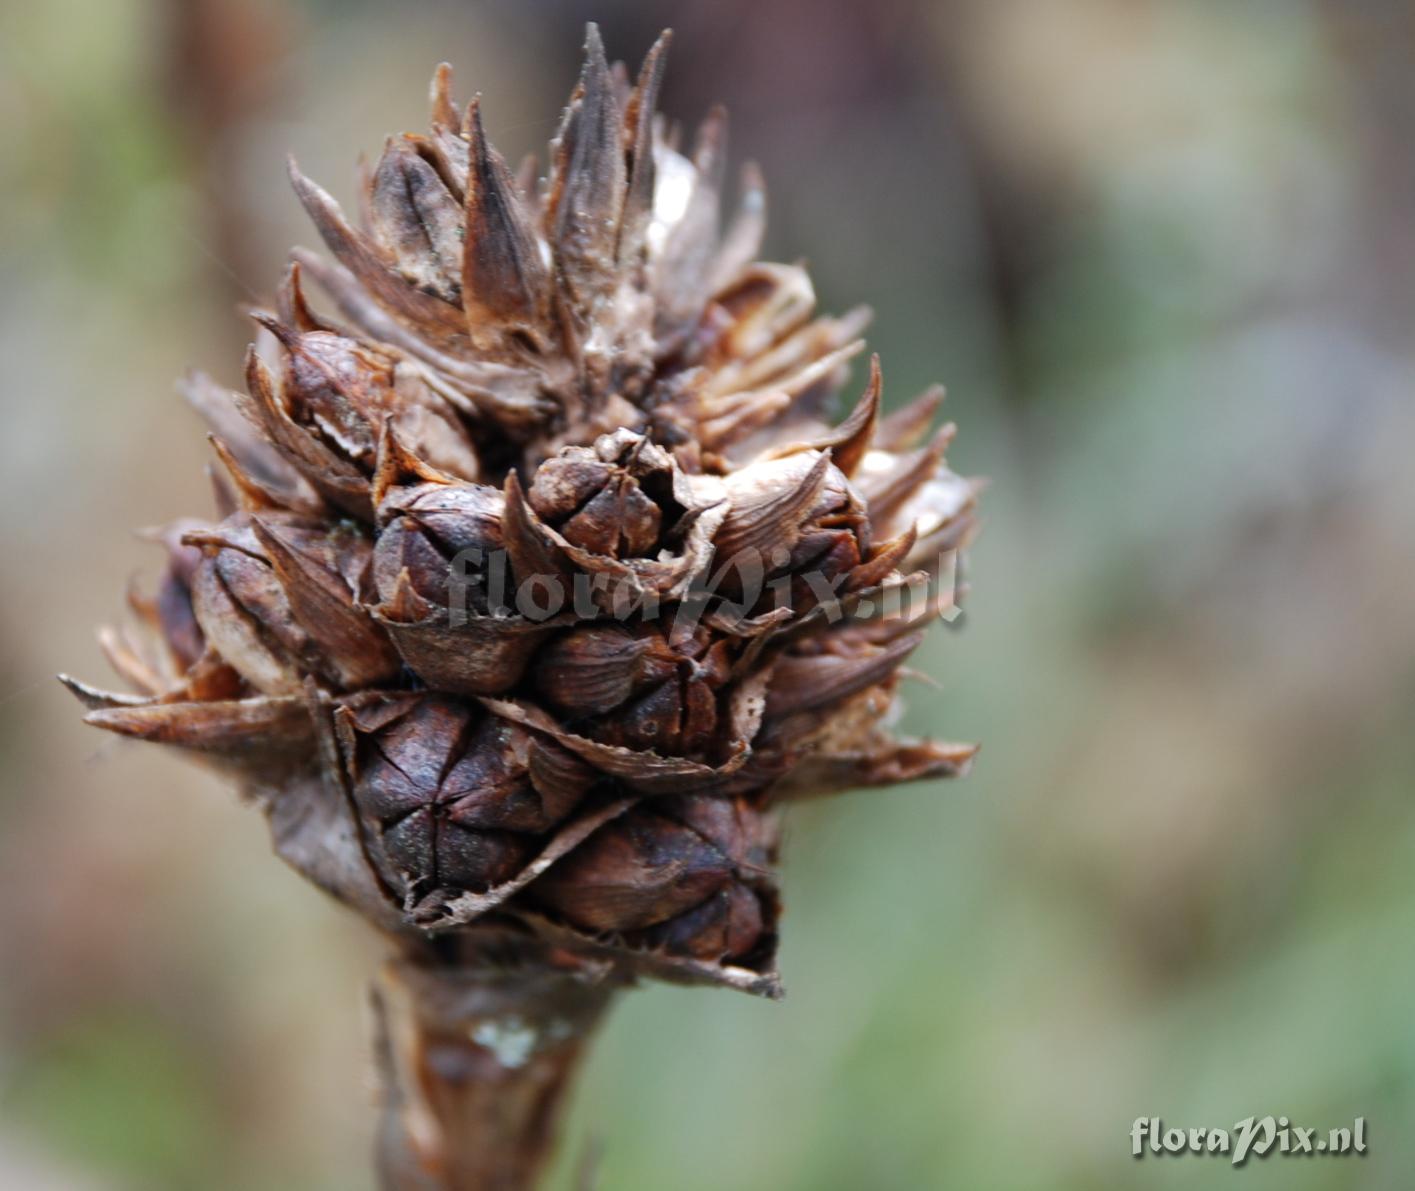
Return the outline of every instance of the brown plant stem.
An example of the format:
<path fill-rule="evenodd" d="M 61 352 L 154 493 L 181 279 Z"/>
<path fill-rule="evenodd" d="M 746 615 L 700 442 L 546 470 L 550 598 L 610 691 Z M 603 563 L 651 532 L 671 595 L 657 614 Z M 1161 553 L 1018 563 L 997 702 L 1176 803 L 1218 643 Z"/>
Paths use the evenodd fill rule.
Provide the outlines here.
<path fill-rule="evenodd" d="M 384 1095 L 377 1145 L 378 1170 L 384 1191 L 524 1191 L 535 1186 L 550 1157 L 567 1090 L 591 1035 L 622 982 L 601 969 L 560 963 L 554 953 L 525 943 L 503 944 L 492 954 L 483 945 L 451 956 L 429 950 L 388 962 L 375 983 L 374 1000 L 378 1018 L 377 1053 Z"/>

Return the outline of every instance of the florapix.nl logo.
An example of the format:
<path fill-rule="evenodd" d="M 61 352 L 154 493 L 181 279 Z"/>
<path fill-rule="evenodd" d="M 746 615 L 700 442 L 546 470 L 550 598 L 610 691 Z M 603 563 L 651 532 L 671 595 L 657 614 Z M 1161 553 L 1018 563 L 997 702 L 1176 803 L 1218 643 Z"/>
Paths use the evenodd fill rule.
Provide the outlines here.
<path fill-rule="evenodd" d="M 1359 1156 L 1367 1153 L 1367 1123 L 1365 1117 L 1356 1117 L 1351 1124 L 1325 1129 L 1296 1125 L 1286 1115 L 1250 1116 L 1234 1123 L 1231 1129 L 1222 1127 L 1166 1127 L 1159 1117 L 1137 1117 L 1131 1127 L 1132 1156 L 1138 1160 L 1151 1156 L 1205 1155 L 1226 1157 L 1234 1166 L 1242 1167 L 1250 1158 L 1262 1159 L 1271 1156 Z"/>

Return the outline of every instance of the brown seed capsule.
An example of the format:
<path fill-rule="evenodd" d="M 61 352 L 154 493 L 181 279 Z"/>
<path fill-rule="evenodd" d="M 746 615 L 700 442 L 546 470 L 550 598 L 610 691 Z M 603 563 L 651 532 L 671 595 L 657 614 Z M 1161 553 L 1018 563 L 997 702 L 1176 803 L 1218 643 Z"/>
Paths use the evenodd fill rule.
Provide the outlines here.
<path fill-rule="evenodd" d="M 411 285 L 453 304 L 459 299 L 461 286 L 462 206 L 446 185 L 435 166 L 421 155 L 418 138 L 405 137 L 391 140 L 371 178 L 368 206 L 372 236 L 396 262 L 400 272 Z"/>
<path fill-rule="evenodd" d="M 651 447 L 643 437 L 627 431 L 600 439 L 594 448 L 567 448 L 541 465 L 527 494 L 531 507 L 574 545 L 586 551 L 615 558 L 648 554 L 660 544 L 666 514 L 674 523 L 686 511 L 673 504 L 671 460 L 661 450 Z M 644 489 L 658 487 L 655 496 Z"/>
<path fill-rule="evenodd" d="M 349 703 L 339 713 L 341 740 L 356 803 L 375 831 L 387 881 L 411 899 L 434 890 L 482 890 L 511 879 L 538 850 L 538 841 L 572 811 L 591 784 L 590 772 L 553 745 L 474 706 L 438 696 L 406 695 Z"/>
<path fill-rule="evenodd" d="M 193 612 L 209 643 L 256 689 L 269 694 L 297 694 L 308 674 L 337 689 L 354 689 L 392 679 L 402 665 L 387 638 L 359 604 L 367 588 L 371 550 L 367 538 L 351 527 L 336 533 L 293 517 L 240 515 L 215 532 L 193 532 L 186 540 L 202 547 L 207 555 L 194 571 Z"/>
<path fill-rule="evenodd" d="M 675 676 L 680 660 L 660 635 L 615 624 L 592 624 L 560 634 L 540 651 L 534 677 L 537 691 L 572 723 L 583 718 L 602 715 L 622 705 L 647 685 L 657 685 Z"/>
<path fill-rule="evenodd" d="M 764 934 L 768 907 L 753 885 L 765 885 L 772 844 L 769 821 L 743 801 L 687 796 L 644 802 L 602 828 L 530 887 L 532 896 L 577 927 L 593 933 L 622 935 L 627 944 L 715 960 L 745 956 Z"/>
<path fill-rule="evenodd" d="M 625 610 L 679 596 L 710 566 L 714 535 L 728 511 L 718 484 L 695 482 L 674 456 L 638 431 L 623 429 L 599 436 L 590 447 L 566 446 L 540 464 L 525 495 L 524 532 L 537 543 L 545 567 L 578 572 L 590 581 L 580 591 L 589 603 L 614 616 L 622 616 Z"/>
<path fill-rule="evenodd" d="M 382 428 L 391 423 L 410 448 L 432 465 L 469 479 L 476 476 L 480 467 L 471 440 L 452 406 L 394 355 L 341 334 L 321 329 L 302 331 L 278 319 L 258 314 L 257 319 L 275 338 L 283 351 L 277 391 L 291 422 L 339 460 L 353 467 L 361 476 L 370 477 L 376 465 Z M 298 273 L 292 273 L 289 285 L 298 286 Z"/>
<path fill-rule="evenodd" d="M 493 611 L 493 601 L 502 606 L 512 596 L 509 573 L 493 588 L 498 566 L 506 566 L 503 531 L 504 499 L 498 490 L 477 484 L 426 483 L 390 492 L 378 509 L 383 526 L 375 551 L 374 580 L 379 594 L 385 602 L 395 598 L 399 576 L 406 572 L 414 591 L 424 599 L 445 609 L 454 599 L 467 601 L 467 608 L 482 613 Z"/>
<path fill-rule="evenodd" d="M 632 936 L 632 941 L 648 948 L 715 962 L 739 960 L 749 955 L 757 946 L 765 932 L 766 913 L 761 895 L 751 887 L 740 882 L 734 882 L 712 895 L 698 906 Z"/>
<path fill-rule="evenodd" d="M 675 756 L 701 755 L 713 741 L 721 720 L 717 696 L 729 677 L 733 642 L 714 639 L 710 630 L 700 625 L 691 633 L 675 633 L 671 617 L 661 621 L 628 626 L 594 624 L 576 628 L 554 638 L 541 650 L 534 673 L 536 687 L 549 704 L 566 717 L 567 727 L 583 725 L 588 734 L 603 743 Z"/>
<path fill-rule="evenodd" d="M 566 598 L 560 587 L 561 574 L 541 575 L 552 563 L 527 560 L 523 552 L 506 543 L 515 522 L 507 518 L 504 494 L 482 485 L 449 482 L 444 478 L 382 489 L 378 515 L 385 523 L 374 555 L 374 582 L 382 601 L 373 611 L 411 670 L 433 688 L 465 694 L 502 694 L 519 682 L 534 649 L 548 635 L 567 620 L 558 614 Z M 553 601 L 538 602 L 537 584 Z"/>

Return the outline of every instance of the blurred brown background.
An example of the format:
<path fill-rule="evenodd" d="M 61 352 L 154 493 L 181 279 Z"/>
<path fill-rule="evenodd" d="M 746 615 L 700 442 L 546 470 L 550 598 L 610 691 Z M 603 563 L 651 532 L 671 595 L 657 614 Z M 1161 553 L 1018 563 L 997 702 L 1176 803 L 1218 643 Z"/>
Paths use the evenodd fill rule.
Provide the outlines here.
<path fill-rule="evenodd" d="M 313 239 L 283 181 L 284 152 L 347 199 L 356 155 L 423 121 L 426 79 L 439 59 L 455 62 L 460 94 L 484 91 L 490 131 L 510 158 L 547 140 L 573 78 L 585 19 L 601 21 L 611 53 L 636 61 L 662 25 L 677 29 L 664 109 L 689 121 L 719 98 L 732 107 L 734 158 L 762 161 L 771 187 L 773 256 L 810 258 L 825 308 L 871 303 L 891 402 L 944 379 L 961 432 L 953 466 L 992 478 L 966 615 L 925 647 L 910 726 L 986 745 L 970 780 L 810 807 L 790 822 L 785 1004 L 654 988 L 621 1005 L 583 1083 L 558 1187 L 594 1148 L 605 1188 L 917 1188 L 1406 1187 L 1415 1161 L 1415 737 L 1415 321 L 1415 4 L 1393 0 L 911 0 L 451 1 L 19 0 L 0 9 L 2 433 L 0 437 L 0 750 L 0 1188 L 360 1189 L 372 1120 L 363 987 L 378 953 L 359 928 L 269 857 L 261 821 L 195 768 L 85 730 L 51 673 L 104 676 L 90 627 L 120 614 L 123 575 L 156 571 L 156 554 L 129 531 L 208 507 L 203 435 L 170 383 L 189 364 L 234 382 L 248 331 L 233 307 L 269 292 L 290 244 Z M 1132 1118 L 1212 1126 L 1271 1111 L 1322 1128 L 1368 1117 L 1371 1152 L 1365 1159 L 1268 1159 L 1232 1176 L 1220 1159 L 1129 1159 Z"/>

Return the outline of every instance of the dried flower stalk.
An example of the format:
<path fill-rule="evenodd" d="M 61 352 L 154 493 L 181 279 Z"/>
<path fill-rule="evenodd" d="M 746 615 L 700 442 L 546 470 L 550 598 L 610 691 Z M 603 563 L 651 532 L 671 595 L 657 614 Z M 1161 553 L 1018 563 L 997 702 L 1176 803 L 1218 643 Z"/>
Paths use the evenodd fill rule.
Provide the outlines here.
<path fill-rule="evenodd" d="M 824 415 L 857 353 L 866 312 L 819 318 L 802 268 L 757 262 L 766 202 L 756 170 L 745 170 L 736 215 L 721 229 L 726 115 L 711 113 L 687 155 L 654 111 L 669 36 L 654 45 L 636 80 L 608 64 L 594 27 L 542 182 L 529 166 L 514 176 L 485 137 L 479 101 L 457 110 L 447 66 L 433 78 L 431 132 L 392 139 L 364 184 L 356 222 L 291 163 L 291 181 L 334 259 L 297 249 L 273 309 L 258 311 L 242 392 L 194 376 L 187 395 L 209 422 L 219 464 L 217 519 L 175 523 L 164 536 L 168 565 L 156 596 L 132 601 L 152 643 L 105 633 L 105 651 L 136 694 L 107 693 L 66 678 L 97 727 L 187 749 L 224 768 L 267 812 L 277 853 L 388 936 L 397 950 L 377 989 L 387 1098 L 379 1149 L 384 1184 L 397 1188 L 529 1187 L 544 1162 L 563 1089 L 586 1038 L 616 989 L 645 976 L 778 996 L 777 808 L 790 798 L 962 773 L 973 747 L 894 739 L 885 729 L 905 660 L 950 593 L 930 584 L 973 531 L 976 487 L 944 467 L 951 426 L 926 437 L 941 394 L 932 391 L 883 419 L 878 360 L 854 409 L 835 427 Z M 312 277 L 339 313 L 321 314 L 305 295 Z"/>

